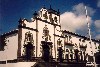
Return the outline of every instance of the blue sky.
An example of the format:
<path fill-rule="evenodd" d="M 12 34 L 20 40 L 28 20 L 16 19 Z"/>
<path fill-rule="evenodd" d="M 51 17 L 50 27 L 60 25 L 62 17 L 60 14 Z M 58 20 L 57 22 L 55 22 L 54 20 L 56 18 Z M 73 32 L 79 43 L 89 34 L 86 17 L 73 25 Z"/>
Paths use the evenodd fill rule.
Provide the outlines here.
<path fill-rule="evenodd" d="M 68 19 L 70 17 L 74 17 L 72 16 L 76 17 L 76 18 L 73 18 L 72 20 L 77 21 L 76 25 L 78 22 L 79 21 L 74 19 L 78 19 L 82 18 L 84 15 L 80 13 L 83 11 L 80 10 L 82 6 L 83 9 L 84 6 L 88 6 L 89 9 L 87 10 L 91 12 L 88 12 L 92 14 L 88 16 L 91 18 L 91 28 L 92 38 L 95 38 L 100 39 L 100 24 L 99 26 L 100 22 L 100 0 L 0 0 L 0 34 L 17 28 L 19 18 L 22 17 L 20 18 L 25 18 L 31 20 L 30 18 L 32 17 L 34 12 L 39 10 L 40 9 L 45 5 L 46 8 L 49 8 L 50 6 L 51 5 L 53 9 L 57 10 L 59 9 L 61 13 L 61 17 L 66 17 L 67 15 Z M 82 31 L 84 28 L 82 28 L 86 26 L 85 25 L 82 27 L 73 26 L 70 28 L 74 28 L 70 30 L 70 29 L 67 30 L 78 33 L 83 35 L 87 35 L 86 32 Z M 67 25 L 70 23 L 68 20 L 63 19 L 61 20 L 65 20 L 61 22 L 63 27 L 65 28 L 67 28 L 67 26 L 64 27 L 63 24 L 65 23 Z M 74 22 L 72 21 L 71 21 L 72 23 Z M 69 23 L 67 23 L 68 21 Z"/>

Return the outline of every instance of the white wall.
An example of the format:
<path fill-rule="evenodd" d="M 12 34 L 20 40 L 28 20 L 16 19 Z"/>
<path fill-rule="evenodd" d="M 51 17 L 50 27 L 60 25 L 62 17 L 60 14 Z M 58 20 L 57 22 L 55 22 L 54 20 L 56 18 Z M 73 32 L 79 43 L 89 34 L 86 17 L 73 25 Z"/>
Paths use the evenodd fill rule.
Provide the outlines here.
<path fill-rule="evenodd" d="M 17 34 L 13 34 L 5 37 L 8 38 L 5 40 L 7 40 L 6 44 L 7 42 L 7 46 L 5 46 L 5 50 L 4 51 L 0 51 L 0 60 L 2 61 L 6 60 L 10 60 L 17 59 L 17 55 L 18 43 L 18 34 L 16 33 Z"/>
<path fill-rule="evenodd" d="M 18 34 L 17 33 L 12 35 L 11 35 L 7 37 L 7 40 L 10 40 L 6 43 L 8 44 L 7 49 L 8 49 L 7 52 L 7 59 L 10 60 L 17 59 L 17 55 L 18 45 Z"/>

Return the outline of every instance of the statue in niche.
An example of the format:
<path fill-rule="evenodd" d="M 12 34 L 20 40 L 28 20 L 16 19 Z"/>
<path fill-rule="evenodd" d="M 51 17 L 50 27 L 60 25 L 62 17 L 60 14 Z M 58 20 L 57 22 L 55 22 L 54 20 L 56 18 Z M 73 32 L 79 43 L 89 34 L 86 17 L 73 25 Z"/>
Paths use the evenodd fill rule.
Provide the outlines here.
<path fill-rule="evenodd" d="M 43 14 L 44 19 L 48 20 L 46 19 L 48 19 L 47 12 L 44 13 L 46 14 Z"/>
<path fill-rule="evenodd" d="M 62 42 L 61 44 L 62 40 L 60 40 L 60 37 L 57 41 L 57 45 L 60 47 L 62 47 Z"/>
<path fill-rule="evenodd" d="M 50 40 L 51 42 L 51 36 L 49 35 L 49 31 L 47 27 L 47 25 L 45 25 L 45 27 L 43 29 L 43 34 L 42 38 L 46 40 L 44 41 L 46 41 Z"/>

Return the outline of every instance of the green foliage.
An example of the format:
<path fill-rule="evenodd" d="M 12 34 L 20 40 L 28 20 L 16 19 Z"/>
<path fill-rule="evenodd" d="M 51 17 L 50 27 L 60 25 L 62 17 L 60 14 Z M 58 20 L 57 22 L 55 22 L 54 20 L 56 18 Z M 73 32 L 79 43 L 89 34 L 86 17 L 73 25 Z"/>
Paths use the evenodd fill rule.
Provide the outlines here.
<path fill-rule="evenodd" d="M 0 51 L 4 50 L 4 48 L 6 45 L 6 38 L 4 37 L 0 37 Z"/>
<path fill-rule="evenodd" d="M 100 46 L 98 46 L 99 51 L 100 50 Z"/>

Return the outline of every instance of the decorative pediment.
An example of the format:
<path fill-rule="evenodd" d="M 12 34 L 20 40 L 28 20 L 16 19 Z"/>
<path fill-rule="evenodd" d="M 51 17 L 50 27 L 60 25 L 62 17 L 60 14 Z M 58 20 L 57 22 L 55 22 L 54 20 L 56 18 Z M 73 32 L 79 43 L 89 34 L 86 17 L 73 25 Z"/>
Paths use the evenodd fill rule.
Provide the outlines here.
<path fill-rule="evenodd" d="M 34 44 L 33 35 L 32 33 L 29 32 L 31 31 L 25 33 L 25 38 L 24 43 L 28 43 L 29 42 L 33 44 Z"/>
<path fill-rule="evenodd" d="M 51 42 L 51 36 L 49 35 L 49 31 L 47 27 L 47 25 L 45 25 L 45 27 L 43 29 L 43 34 L 42 38 L 46 40 L 44 41 L 49 41 L 50 40 Z"/>
<path fill-rule="evenodd" d="M 59 20 L 60 19 L 59 16 L 61 15 L 58 15 L 58 12 L 52 9 L 45 9 L 43 8 L 39 11 L 39 15 L 40 19 L 45 20 L 50 23 L 60 25 Z"/>

